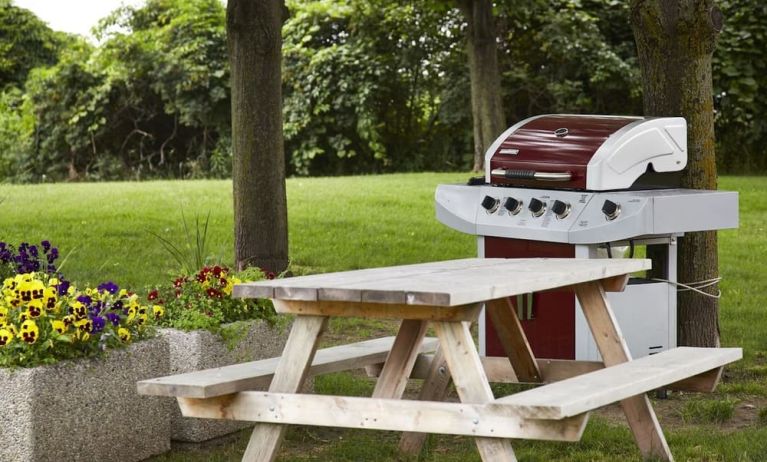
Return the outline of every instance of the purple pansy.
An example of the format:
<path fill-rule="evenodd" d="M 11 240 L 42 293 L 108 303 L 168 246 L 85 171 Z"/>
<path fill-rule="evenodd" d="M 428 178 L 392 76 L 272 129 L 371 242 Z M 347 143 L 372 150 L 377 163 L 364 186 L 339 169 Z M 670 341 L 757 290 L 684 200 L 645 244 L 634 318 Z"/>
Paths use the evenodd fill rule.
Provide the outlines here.
<path fill-rule="evenodd" d="M 106 318 L 114 325 L 112 326 L 118 326 L 120 322 L 121 317 L 117 314 L 112 312 L 110 312 L 106 314 Z"/>
<path fill-rule="evenodd" d="M 96 288 L 101 292 L 105 292 L 105 291 L 111 294 L 115 294 L 119 291 L 119 287 L 113 282 L 109 281 L 101 284 Z"/>
<path fill-rule="evenodd" d="M 103 317 L 99 316 L 95 316 L 91 319 L 93 324 L 92 331 L 93 333 L 97 333 L 102 332 L 106 324 L 106 320 Z"/>

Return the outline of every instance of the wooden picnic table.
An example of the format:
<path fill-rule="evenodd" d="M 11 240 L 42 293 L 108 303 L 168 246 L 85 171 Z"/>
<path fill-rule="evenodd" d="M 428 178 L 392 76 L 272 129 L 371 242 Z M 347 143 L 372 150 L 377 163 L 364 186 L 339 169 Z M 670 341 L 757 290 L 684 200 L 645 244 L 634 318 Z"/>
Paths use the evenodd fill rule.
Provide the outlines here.
<path fill-rule="evenodd" d="M 741 358 L 740 348 L 679 348 L 633 361 L 604 292 L 623 289 L 630 273 L 650 269 L 649 259 L 466 259 L 334 273 L 242 284 L 233 289 L 236 297 L 272 298 L 277 312 L 296 315 L 282 358 L 139 382 L 140 393 L 176 396 L 185 416 L 256 421 L 243 461 L 272 461 L 277 455 L 287 424 L 296 424 L 403 431 L 400 447 L 405 452 L 419 452 L 425 432 L 474 436 L 483 461 L 516 461 L 510 438 L 579 441 L 591 410 L 619 400 L 643 456 L 673 459 L 646 392 L 665 386 L 696 390 L 713 390 L 724 365 Z M 564 287 L 575 291 L 604 363 L 539 359 L 535 358 L 508 297 Z M 315 353 L 321 335 L 331 316 L 402 319 L 399 330 L 392 342 L 383 339 L 355 344 L 354 348 L 335 347 Z M 311 395 L 299 392 L 308 374 L 381 363 L 385 357 L 371 398 Z M 469 329 L 483 307 L 488 310 L 508 358 L 502 363 L 479 355 Z M 541 382 L 547 385 L 497 399 L 493 396 L 489 381 Z M 419 400 L 401 400 L 409 377 L 425 378 Z M 461 403 L 443 402 L 451 378 Z M 434 326 L 438 341 L 425 337 L 428 325 Z M 252 391 L 252 387 L 270 381 L 268 391 Z"/>

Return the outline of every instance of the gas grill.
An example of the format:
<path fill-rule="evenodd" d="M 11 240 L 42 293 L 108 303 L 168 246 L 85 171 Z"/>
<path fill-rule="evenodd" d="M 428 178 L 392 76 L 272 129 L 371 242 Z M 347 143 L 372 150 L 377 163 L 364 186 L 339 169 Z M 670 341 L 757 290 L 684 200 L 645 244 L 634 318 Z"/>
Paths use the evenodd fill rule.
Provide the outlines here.
<path fill-rule="evenodd" d="M 496 258 L 546 257 L 559 258 L 608 258 L 631 257 L 647 247 L 654 247 L 654 255 L 660 255 L 653 277 L 631 278 L 625 291 L 608 295 L 633 357 L 639 357 L 676 347 L 676 241 L 687 232 L 736 228 L 738 224 L 738 196 L 736 192 L 680 189 L 681 172 L 687 164 L 687 132 L 685 119 L 576 115 L 544 115 L 523 120 L 502 133 L 485 153 L 485 177 L 471 179 L 468 185 L 439 185 L 435 194 L 437 219 L 453 229 L 477 236 L 479 257 Z M 575 297 L 568 291 L 528 294 L 512 300 L 536 356 L 549 358 L 599 360 L 599 355 Z M 483 354 L 502 357 L 504 353 L 489 319 L 480 316 L 480 348 Z"/>

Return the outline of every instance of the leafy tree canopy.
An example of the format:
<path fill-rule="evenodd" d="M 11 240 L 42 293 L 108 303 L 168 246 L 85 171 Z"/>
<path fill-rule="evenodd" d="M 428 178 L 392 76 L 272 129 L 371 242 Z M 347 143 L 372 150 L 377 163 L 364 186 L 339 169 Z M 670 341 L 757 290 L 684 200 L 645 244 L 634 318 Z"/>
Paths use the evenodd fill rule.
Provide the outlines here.
<path fill-rule="evenodd" d="M 0 90 L 11 85 L 22 87 L 30 70 L 35 67 L 55 63 L 60 45 L 64 34 L 54 32 L 43 22 L 29 10 L 15 6 L 10 0 L 0 0 Z"/>
<path fill-rule="evenodd" d="M 56 64 L 50 67 L 34 69 L 26 84 L 26 94 L 37 123 L 34 147 L 35 153 L 16 166 L 16 179 L 107 179 L 170 176 L 227 175 L 230 168 L 228 143 L 229 107 L 223 6 L 216 0 L 149 0 L 144 7 L 122 7 L 100 23 L 95 31 L 102 44 L 96 48 L 81 40 L 69 43 Z"/>

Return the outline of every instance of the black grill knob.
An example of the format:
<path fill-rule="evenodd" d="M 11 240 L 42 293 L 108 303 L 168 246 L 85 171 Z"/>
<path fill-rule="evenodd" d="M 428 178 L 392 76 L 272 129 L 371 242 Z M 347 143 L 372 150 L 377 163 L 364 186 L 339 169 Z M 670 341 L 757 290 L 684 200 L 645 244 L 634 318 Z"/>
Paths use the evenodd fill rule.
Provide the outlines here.
<path fill-rule="evenodd" d="M 551 207 L 552 211 L 558 219 L 562 219 L 566 218 L 569 214 L 571 210 L 571 206 L 569 203 L 558 200 L 555 200 Z"/>
<path fill-rule="evenodd" d="M 516 199 L 509 196 L 504 203 L 504 209 L 508 210 L 511 215 L 515 215 L 519 213 L 523 205 L 522 201 Z"/>
<path fill-rule="evenodd" d="M 619 204 L 609 200 L 605 200 L 601 209 L 601 210 L 605 215 L 608 220 L 613 220 L 619 216 L 621 209 Z"/>
<path fill-rule="evenodd" d="M 536 198 L 532 198 L 529 203 L 528 208 L 531 212 L 534 217 L 539 217 L 545 213 L 546 209 L 546 203 Z"/>
<path fill-rule="evenodd" d="M 500 200 L 496 198 L 489 196 L 485 196 L 481 203 L 482 207 L 486 209 L 488 213 L 494 213 L 498 208 L 500 204 Z"/>

